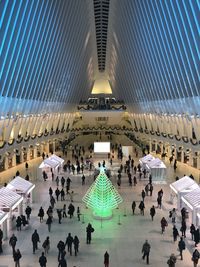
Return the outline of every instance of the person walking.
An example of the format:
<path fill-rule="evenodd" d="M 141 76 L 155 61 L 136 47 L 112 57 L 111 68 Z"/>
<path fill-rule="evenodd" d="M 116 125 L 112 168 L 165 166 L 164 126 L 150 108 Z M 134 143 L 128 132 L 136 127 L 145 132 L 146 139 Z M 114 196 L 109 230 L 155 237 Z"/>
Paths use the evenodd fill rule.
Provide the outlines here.
<path fill-rule="evenodd" d="M 40 219 L 40 223 L 43 222 L 44 212 L 43 208 L 41 206 L 39 210 L 38 216 Z"/>
<path fill-rule="evenodd" d="M 32 235 L 32 239 L 33 249 L 33 254 L 35 254 L 35 250 L 39 249 L 38 248 L 38 242 L 40 242 L 39 233 L 38 235 L 37 231 L 36 229 Z"/>
<path fill-rule="evenodd" d="M 193 266 L 196 267 L 197 267 L 199 261 L 200 255 L 199 251 L 196 249 L 195 249 L 192 255 Z"/>
<path fill-rule="evenodd" d="M 41 253 L 43 254 L 39 257 L 39 261 L 40 267 L 46 267 L 47 259 L 44 252 Z"/>
<path fill-rule="evenodd" d="M 196 248 L 200 240 L 200 236 L 199 229 L 197 228 L 194 233 L 194 238 L 195 246 Z"/>
<path fill-rule="evenodd" d="M 153 186 L 151 182 L 149 187 L 150 195 L 151 196 L 152 196 L 153 190 Z"/>
<path fill-rule="evenodd" d="M 72 248 L 73 240 L 74 242 L 72 235 L 71 237 L 71 233 L 69 233 L 66 239 L 65 246 L 67 245 L 68 249 L 68 252 L 70 253 L 70 257 L 72 254 Z"/>
<path fill-rule="evenodd" d="M 10 237 L 9 241 L 9 245 L 12 247 L 13 255 L 15 251 L 15 247 L 17 242 L 17 238 L 14 234 Z"/>
<path fill-rule="evenodd" d="M 193 241 L 194 239 L 194 232 L 195 234 L 196 229 L 194 225 L 195 224 L 191 224 L 190 228 L 191 238 Z"/>
<path fill-rule="evenodd" d="M 183 260 L 183 250 L 185 250 L 185 243 L 183 239 L 183 237 L 181 237 L 179 243 L 178 242 L 178 247 L 180 252 L 181 260 Z"/>
<path fill-rule="evenodd" d="M 63 218 L 66 218 L 67 217 L 66 210 L 66 204 L 64 204 L 63 207 Z"/>
<path fill-rule="evenodd" d="M 136 202 L 134 200 L 132 203 L 132 210 L 133 216 L 135 214 Z"/>
<path fill-rule="evenodd" d="M 17 231 L 21 231 L 21 229 L 22 221 L 20 216 L 18 216 L 16 220 L 16 225 Z"/>
<path fill-rule="evenodd" d="M 75 236 L 73 241 L 74 245 L 75 256 L 77 256 L 77 254 L 79 251 L 79 243 L 80 243 L 78 238 L 79 237 Z"/>
<path fill-rule="evenodd" d="M 105 267 L 109 267 L 109 255 L 107 251 L 106 251 L 104 255 L 104 263 Z"/>
<path fill-rule="evenodd" d="M 149 243 L 148 244 L 148 240 L 147 239 L 143 245 L 142 250 L 143 255 L 142 258 L 144 260 L 146 256 L 146 263 L 149 264 L 149 256 L 151 247 Z"/>
<path fill-rule="evenodd" d="M 167 262 L 168 266 L 171 267 L 175 267 L 176 260 L 176 256 L 172 253 L 170 257 Z"/>
<path fill-rule="evenodd" d="M 63 257 L 64 257 L 66 253 L 65 250 L 65 243 L 61 240 L 60 240 L 57 245 L 58 251 L 58 261 Z"/>
<path fill-rule="evenodd" d="M 2 242 L 3 244 L 3 232 L 0 227 L 0 253 L 3 253 Z"/>
<path fill-rule="evenodd" d="M 59 221 L 59 224 L 61 224 L 62 216 L 62 209 L 57 209 L 57 213 Z"/>
<path fill-rule="evenodd" d="M 186 231 L 187 227 L 186 222 L 185 220 L 182 220 L 181 227 L 180 231 L 181 231 L 183 237 L 186 237 Z"/>
<path fill-rule="evenodd" d="M 15 252 L 14 250 L 13 256 L 15 264 L 15 267 L 20 267 L 20 260 L 22 256 L 20 251 L 18 248 Z"/>
<path fill-rule="evenodd" d="M 86 228 L 86 234 L 87 232 L 86 239 L 86 243 L 89 244 L 91 243 L 91 238 L 92 240 L 91 236 L 92 238 L 92 234 L 94 231 L 94 229 L 90 223 L 89 223 L 87 227 Z"/>
<path fill-rule="evenodd" d="M 172 222 L 172 223 L 176 223 L 176 216 L 177 216 L 175 208 L 174 207 L 171 214 Z"/>
<path fill-rule="evenodd" d="M 48 254 L 50 247 L 50 243 L 49 236 L 47 236 L 47 237 L 43 243 L 42 246 L 44 249 L 44 255 L 46 256 Z"/>
<path fill-rule="evenodd" d="M 153 222 L 154 215 L 155 217 L 156 211 L 154 205 L 153 205 L 150 210 L 150 214 Z"/>
<path fill-rule="evenodd" d="M 145 206 L 143 201 L 141 201 L 139 205 L 140 213 L 140 214 L 144 216 L 144 212 Z"/>
<path fill-rule="evenodd" d="M 141 194 L 143 202 L 144 202 L 145 197 L 146 195 L 144 190 L 142 190 Z"/>
<path fill-rule="evenodd" d="M 67 262 L 65 258 L 63 256 L 59 261 L 58 267 L 67 267 Z"/>
<path fill-rule="evenodd" d="M 25 210 L 25 212 L 27 216 L 27 221 L 31 220 L 30 219 L 31 212 L 32 210 L 30 206 L 27 206 Z"/>
<path fill-rule="evenodd" d="M 77 216 L 79 222 L 80 220 L 81 211 L 80 213 L 80 207 L 78 205 L 77 210 Z"/>
<path fill-rule="evenodd" d="M 48 231 L 51 232 L 51 229 L 52 219 L 49 215 L 46 222 L 46 223 L 48 226 Z"/>
<path fill-rule="evenodd" d="M 165 231 L 165 227 L 169 226 L 168 225 L 167 221 L 166 220 L 164 216 L 161 220 L 161 229 L 162 235 Z"/>
<path fill-rule="evenodd" d="M 175 243 L 177 240 L 177 238 L 179 235 L 178 231 L 175 225 L 173 227 L 173 239 Z"/>

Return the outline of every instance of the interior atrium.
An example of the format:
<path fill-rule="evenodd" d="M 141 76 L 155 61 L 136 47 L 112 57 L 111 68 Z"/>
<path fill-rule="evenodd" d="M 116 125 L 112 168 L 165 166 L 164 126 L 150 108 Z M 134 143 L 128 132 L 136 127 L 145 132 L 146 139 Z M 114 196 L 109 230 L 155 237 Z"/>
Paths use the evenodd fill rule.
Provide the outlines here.
<path fill-rule="evenodd" d="M 145 266 L 141 252 L 143 244 L 147 238 L 151 246 L 150 265 L 154 267 L 168 266 L 167 260 L 173 252 L 177 256 L 176 267 L 188 267 L 196 264 L 191 260 L 195 248 L 190 237 L 190 226 L 193 222 L 196 228 L 200 229 L 200 197 L 196 206 L 191 208 L 187 224 L 186 248 L 183 261 L 180 260 L 177 245 L 172 242 L 172 224 L 168 214 L 172 208 L 177 208 L 177 229 L 181 228 L 180 207 L 171 204 L 170 199 L 173 182 L 185 176 L 191 176 L 198 185 L 199 190 L 200 178 L 200 32 L 199 0 L 193 0 L 28 0 L 1 0 L 0 5 L 0 228 L 4 229 L 3 254 L 0 250 L 0 267 L 14 266 L 13 256 L 8 240 L 14 232 L 18 239 L 17 247 L 22 253 L 20 267 L 40 266 L 38 261 L 42 251 L 42 242 L 48 234 L 46 225 L 41 225 L 38 218 L 38 211 L 41 205 L 46 210 L 49 205 L 49 187 L 56 191 L 56 181 L 48 178 L 44 185 L 40 165 L 44 159 L 54 154 L 63 158 L 66 165 L 68 160 L 75 164 L 82 156 L 85 169 L 83 173 L 60 172 L 59 176 L 70 177 L 75 195 L 75 208 L 81 207 L 81 221 L 64 219 L 62 224 L 58 226 L 56 210 L 50 238 L 51 244 L 46 266 L 53 267 L 58 266 L 57 251 L 57 242 L 62 239 L 64 243 L 68 233 L 77 234 L 80 240 L 80 251 L 77 257 L 66 255 L 68 267 L 96 267 L 104 265 L 104 253 L 108 251 L 110 258 L 110 266 L 137 267 Z M 118 169 L 132 158 L 136 167 L 147 153 L 162 160 L 166 167 L 166 172 L 153 177 L 154 193 L 153 200 L 146 203 L 145 217 L 149 217 L 149 210 L 153 204 L 157 205 L 157 190 L 164 189 L 164 198 L 162 211 L 157 209 L 154 223 L 149 219 L 141 219 L 140 215 L 132 216 L 131 204 L 134 199 L 138 208 L 142 190 L 148 181 L 138 179 L 137 187 L 130 187 L 126 172 L 122 173 L 122 186 L 118 185 Z M 93 180 L 99 165 L 104 160 L 109 173 L 108 177 L 123 200 L 109 220 L 95 219 L 92 212 L 82 200 Z M 31 220 L 28 228 L 18 232 L 14 222 L 15 215 L 1 201 L 1 190 L 16 176 L 16 171 L 20 172 L 20 177 L 24 178 L 28 175 L 34 186 Z M 40 251 L 33 255 L 31 236 L 36 228 L 41 235 Z M 94 142 L 110 142 L 110 150 L 103 154 L 94 151 Z M 85 243 L 86 227 L 90 221 L 95 229 L 90 247 Z M 160 235 L 160 221 L 164 216 L 168 221 L 167 233 Z M 1 212 L 7 212 L 8 226 L 2 225 Z M 23 202 L 21 213 L 24 213 L 28 203 Z M 82 187 L 81 179 L 84 172 L 86 184 Z M 194 223 L 192 210 L 198 211 Z M 92 165 L 91 170 L 86 168 L 88 159 Z M 55 209 L 62 208 L 59 200 Z M 74 155 L 79 147 L 78 160 Z M 184 206 L 190 209 L 187 198 Z M 66 196 L 68 206 L 71 199 Z M 27 161 L 29 168 L 24 167 Z M 135 174 L 132 168 L 132 179 Z M 200 253 L 200 245 L 196 245 Z"/>

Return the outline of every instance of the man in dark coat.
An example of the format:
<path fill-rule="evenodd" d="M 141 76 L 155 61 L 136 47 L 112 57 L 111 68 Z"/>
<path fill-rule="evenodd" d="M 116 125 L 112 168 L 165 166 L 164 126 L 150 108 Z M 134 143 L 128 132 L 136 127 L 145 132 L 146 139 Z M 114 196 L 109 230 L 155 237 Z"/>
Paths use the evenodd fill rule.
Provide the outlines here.
<path fill-rule="evenodd" d="M 32 239 L 33 249 L 33 254 L 35 254 L 35 250 L 39 249 L 38 248 L 38 242 L 40 242 L 40 240 L 39 236 L 37 232 L 37 231 L 36 229 L 32 235 Z"/>
<path fill-rule="evenodd" d="M 109 267 L 109 255 L 107 251 L 106 251 L 104 255 L 104 263 L 105 267 Z"/>
<path fill-rule="evenodd" d="M 14 234 L 10 237 L 9 244 L 12 248 L 13 252 L 14 255 L 15 247 L 17 242 L 17 238 Z"/>
<path fill-rule="evenodd" d="M 30 206 L 27 206 L 25 210 L 25 212 L 27 216 L 27 221 L 30 220 L 30 215 L 32 210 Z"/>
<path fill-rule="evenodd" d="M 0 253 L 4 252 L 3 251 L 2 247 L 3 239 L 3 232 L 0 228 Z"/>
<path fill-rule="evenodd" d="M 142 250 L 143 255 L 142 258 L 144 260 L 146 256 L 146 263 L 149 264 L 149 256 L 151 247 L 149 243 L 148 244 L 148 240 L 147 239 L 143 245 Z"/>
<path fill-rule="evenodd" d="M 57 245 L 58 251 L 58 261 L 63 257 L 65 256 L 65 243 L 61 240 L 60 240 Z"/>
<path fill-rule="evenodd" d="M 181 236 L 179 243 L 178 242 L 178 247 L 180 252 L 181 260 L 183 260 L 183 253 L 182 255 L 183 251 L 184 249 L 185 251 L 185 243 L 182 237 Z"/>
<path fill-rule="evenodd" d="M 91 242 L 91 235 L 93 231 L 94 233 L 94 229 L 90 223 L 89 223 L 87 227 L 86 228 L 87 237 L 86 242 L 88 244 L 92 243 Z"/>
<path fill-rule="evenodd" d="M 69 251 L 71 256 L 72 254 L 72 248 L 73 240 L 74 242 L 72 235 L 71 237 L 71 233 L 69 233 L 66 239 L 65 246 L 67 245 L 68 249 L 68 253 Z"/>
<path fill-rule="evenodd" d="M 153 222 L 153 219 L 155 215 L 156 212 L 155 209 L 154 205 L 153 205 L 150 210 L 150 214 Z"/>
<path fill-rule="evenodd" d="M 44 254 L 44 252 L 42 252 L 42 254 L 39 259 L 40 267 L 46 267 L 47 259 Z"/>

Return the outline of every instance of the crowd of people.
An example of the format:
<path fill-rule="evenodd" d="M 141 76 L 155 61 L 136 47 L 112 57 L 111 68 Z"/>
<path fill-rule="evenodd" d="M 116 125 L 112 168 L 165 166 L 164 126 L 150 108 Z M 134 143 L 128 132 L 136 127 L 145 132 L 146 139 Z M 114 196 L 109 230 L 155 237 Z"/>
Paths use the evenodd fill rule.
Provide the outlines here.
<path fill-rule="evenodd" d="M 85 152 L 85 148 L 81 146 L 75 146 L 72 151 L 72 160 L 67 160 L 63 168 L 65 175 L 61 176 L 56 176 L 52 175 L 52 186 L 47 188 L 49 196 L 49 205 L 47 211 L 42 205 L 38 211 L 38 217 L 41 224 L 45 220 L 49 234 L 52 230 L 52 225 L 57 221 L 60 225 L 63 221 L 74 218 L 74 213 L 76 213 L 77 220 L 80 221 L 81 212 L 80 207 L 74 205 L 74 190 L 71 189 L 73 183 L 70 175 L 80 174 L 81 178 L 80 185 L 85 186 L 85 177 L 84 173 L 86 166 Z M 152 177 L 139 164 L 135 164 L 133 157 L 130 154 L 124 165 L 121 163 L 117 176 L 117 184 L 120 189 L 122 183 L 122 177 L 127 177 L 125 182 L 130 186 L 136 187 L 142 180 L 146 183 L 141 192 L 141 199 L 138 206 L 136 200 L 133 200 L 131 207 L 133 216 L 138 208 L 141 216 L 146 216 L 145 208 L 146 202 L 150 202 L 153 196 L 154 188 L 152 181 Z M 170 222 L 173 226 L 173 230 L 172 234 L 174 243 L 179 238 L 178 243 L 178 247 L 180 254 L 180 259 L 183 260 L 183 253 L 186 247 L 185 239 L 186 239 L 187 221 L 186 212 L 183 208 L 181 211 L 181 223 L 180 234 L 177 228 L 177 211 L 174 207 L 169 213 L 169 218 L 163 217 L 160 222 L 161 228 L 161 234 L 165 234 L 165 230 Z M 69 232 L 65 240 L 60 240 L 57 245 L 58 255 L 58 266 L 63 267 L 67 267 L 67 253 L 71 256 L 73 255 L 78 256 L 80 242 L 80 238 L 76 235 L 72 236 Z M 51 236 L 46 236 L 42 243 L 37 229 L 35 229 L 31 236 L 33 255 L 37 252 L 39 243 L 41 243 L 43 251 L 37 260 L 41 267 L 46 267 L 48 262 L 48 255 L 52 248 Z M 20 251 L 16 246 L 18 239 L 14 233 L 9 240 L 9 244 L 12 249 L 13 257 L 16 267 L 20 266 L 20 260 L 23 256 Z M 32 211 L 32 208 L 28 205 L 25 210 L 26 217 L 23 215 L 17 217 L 16 222 L 16 230 L 21 231 L 23 227 L 30 223 Z M 157 213 L 157 209 L 162 209 L 162 201 L 164 193 L 162 187 L 157 193 L 157 206 L 152 203 L 149 212 L 150 217 L 153 222 Z M 151 244 L 147 239 L 142 246 L 142 259 L 145 260 L 148 265 L 150 261 Z M 194 240 L 194 246 L 196 247 L 200 241 L 199 232 L 192 223 L 190 227 L 191 239 Z M 92 234 L 96 231 L 90 222 L 85 229 L 86 235 L 86 244 L 91 244 Z M 198 249 L 194 249 L 191 259 L 195 267 L 197 267 L 200 256 Z M 175 267 L 177 258 L 173 252 L 166 261 L 169 267 Z M 107 251 L 103 254 L 105 267 L 109 267 L 110 256 Z M 119 144 L 117 147 L 117 157 L 122 162 L 123 157 L 122 148 Z M 0 228 L 0 253 L 3 253 L 2 245 L 3 233 Z M 89 171 L 93 170 L 92 159 L 87 166 Z M 109 156 L 108 159 L 111 167 L 113 163 L 113 158 Z M 59 208 L 54 204 L 62 203 L 64 208 Z M 48 176 L 43 172 L 44 181 L 48 180 Z M 136 148 L 134 156 L 138 157 L 138 152 Z M 105 166 L 105 159 L 102 165 Z M 29 168 L 26 164 L 26 169 Z"/>

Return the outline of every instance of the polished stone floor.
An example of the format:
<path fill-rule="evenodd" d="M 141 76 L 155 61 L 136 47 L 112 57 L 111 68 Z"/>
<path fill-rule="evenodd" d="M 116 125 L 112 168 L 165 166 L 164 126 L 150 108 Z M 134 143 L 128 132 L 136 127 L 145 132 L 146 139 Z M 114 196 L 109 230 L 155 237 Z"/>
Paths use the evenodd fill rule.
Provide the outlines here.
<path fill-rule="evenodd" d="M 104 266 L 103 261 L 103 256 L 106 250 L 110 255 L 110 267 L 139 267 L 147 265 L 142 259 L 141 249 L 145 240 L 148 239 L 151 246 L 150 261 L 150 266 L 155 267 L 167 266 L 167 261 L 170 254 L 173 253 L 177 256 L 177 262 L 176 267 L 186 267 L 193 266 L 191 259 L 191 253 L 194 249 L 193 242 L 191 242 L 189 231 L 187 234 L 187 248 L 184 252 L 184 260 L 181 262 L 177 249 L 177 243 L 172 242 L 172 225 L 170 221 L 166 231 L 162 236 L 159 222 L 164 215 L 169 220 L 168 216 L 169 210 L 173 207 L 169 202 L 169 183 L 175 180 L 176 175 L 180 176 L 192 174 L 198 179 L 199 175 L 198 171 L 183 164 L 178 164 L 177 173 L 174 173 L 173 169 L 165 159 L 168 167 L 167 174 L 167 184 L 155 184 L 152 198 L 148 195 L 145 199 L 145 216 L 139 214 L 138 206 L 141 199 L 141 192 L 147 181 L 139 181 L 136 187 L 129 187 L 127 175 L 123 173 L 121 188 L 118 190 L 123 199 L 123 203 L 113 213 L 113 219 L 105 221 L 94 220 L 91 210 L 87 209 L 82 202 L 82 198 L 93 181 L 93 173 L 85 170 L 86 183 L 83 187 L 81 184 L 81 175 L 65 174 L 65 177 L 70 176 L 72 181 L 71 188 L 74 192 L 74 204 L 76 208 L 79 206 L 81 210 L 81 221 L 79 222 L 76 216 L 72 219 L 66 218 L 62 219 L 62 224 L 58 224 L 58 219 L 55 211 L 51 234 L 48 231 L 46 223 L 46 213 L 44 222 L 40 224 L 37 214 L 41 205 L 46 211 L 49 205 L 49 197 L 48 190 L 50 186 L 55 190 L 56 188 L 56 183 L 48 180 L 45 182 L 42 180 L 41 173 L 38 167 L 42 159 L 29 160 L 29 168 L 28 172 L 32 180 L 36 185 L 33 195 L 34 202 L 32 205 L 32 211 L 30 225 L 20 232 L 13 230 L 18 239 L 16 248 L 19 248 L 22 254 L 20 267 L 32 267 L 39 266 L 38 260 L 43 250 L 42 244 L 46 237 L 50 236 L 50 250 L 47 259 L 47 267 L 58 267 L 57 258 L 57 243 L 61 240 L 65 241 L 68 234 L 77 235 L 80 241 L 80 249 L 77 257 L 67 254 L 68 267 L 99 267 Z M 0 267 L 9 267 L 14 266 L 11 250 L 7 239 L 3 245 L 4 252 L 0 256 Z M 156 215 L 153 223 L 150 218 L 149 211 L 152 205 L 156 205 L 157 192 L 162 188 L 164 192 L 162 209 L 156 209 Z M 24 163 L 0 174 L 1 182 L 11 179 L 18 168 L 22 177 L 26 174 Z M 35 255 L 32 252 L 32 247 L 31 236 L 35 228 L 39 232 L 41 242 Z M 107 165 L 112 171 L 112 181 L 117 189 L 116 182 L 117 170 L 121 162 L 114 158 L 112 166 Z M 95 229 L 92 237 L 92 241 L 90 245 L 86 245 L 86 226 L 90 221 Z M 137 205 L 135 216 L 131 215 L 131 204 L 134 199 Z M 69 198 L 64 202 L 58 201 L 55 208 L 61 208 L 65 202 L 69 206 L 70 202 Z M 180 223 L 178 219 L 177 225 L 180 230 Z M 135 159 L 135 163 L 138 163 L 138 159 Z M 98 162 L 99 158 L 93 161 Z"/>

